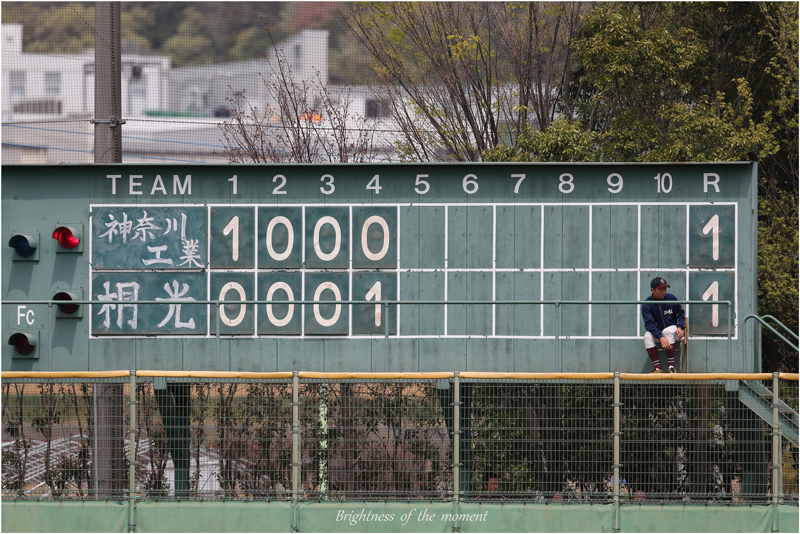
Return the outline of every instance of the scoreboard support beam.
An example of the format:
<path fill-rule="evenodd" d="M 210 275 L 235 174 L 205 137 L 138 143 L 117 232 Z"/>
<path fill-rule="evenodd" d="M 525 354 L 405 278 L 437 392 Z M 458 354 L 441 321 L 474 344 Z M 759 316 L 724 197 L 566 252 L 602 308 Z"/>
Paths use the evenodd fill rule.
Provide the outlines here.
<path fill-rule="evenodd" d="M 188 497 L 189 487 L 191 414 L 191 384 L 165 384 L 165 388 L 154 387 L 154 392 L 165 430 L 175 471 L 175 497 Z"/>
<path fill-rule="evenodd" d="M 94 390 L 95 418 L 94 433 L 96 462 L 94 470 L 95 474 L 96 494 L 99 500 L 111 498 L 115 500 L 123 498 L 126 484 L 124 464 L 124 392 L 122 384 L 96 383 Z"/>

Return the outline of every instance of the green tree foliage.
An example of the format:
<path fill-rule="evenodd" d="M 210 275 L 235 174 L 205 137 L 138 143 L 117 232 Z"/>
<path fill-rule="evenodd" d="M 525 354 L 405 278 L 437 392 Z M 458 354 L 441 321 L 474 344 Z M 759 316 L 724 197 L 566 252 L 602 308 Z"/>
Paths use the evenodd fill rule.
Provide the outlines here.
<path fill-rule="evenodd" d="M 759 313 L 773 315 L 797 332 L 798 315 L 798 6 L 794 3 L 644 3 L 598 4 L 583 18 L 580 31 L 571 44 L 575 60 L 571 89 L 574 107 L 561 109 L 564 116 L 539 132 L 527 128 L 515 143 L 483 153 L 487 161 L 753 161 L 759 162 L 759 210 L 758 267 Z M 797 370 L 797 357 L 767 335 L 764 345 L 764 370 Z"/>

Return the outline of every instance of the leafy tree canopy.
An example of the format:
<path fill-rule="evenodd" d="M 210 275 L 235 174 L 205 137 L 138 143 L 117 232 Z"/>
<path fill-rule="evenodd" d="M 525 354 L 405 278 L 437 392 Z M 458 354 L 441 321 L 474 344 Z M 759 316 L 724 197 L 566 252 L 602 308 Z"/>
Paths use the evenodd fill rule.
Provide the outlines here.
<path fill-rule="evenodd" d="M 570 89 L 575 103 L 574 110 L 562 109 L 563 117 L 543 130 L 526 129 L 515 144 L 484 152 L 487 161 L 754 161 L 759 162 L 759 207 L 758 274 L 759 314 L 772 314 L 796 332 L 798 328 L 798 9 L 797 3 L 721 3 L 599 3 L 583 18 L 580 31 L 571 44 L 576 63 Z M 764 343 L 764 370 L 797 370 L 797 356 L 766 335 Z"/>

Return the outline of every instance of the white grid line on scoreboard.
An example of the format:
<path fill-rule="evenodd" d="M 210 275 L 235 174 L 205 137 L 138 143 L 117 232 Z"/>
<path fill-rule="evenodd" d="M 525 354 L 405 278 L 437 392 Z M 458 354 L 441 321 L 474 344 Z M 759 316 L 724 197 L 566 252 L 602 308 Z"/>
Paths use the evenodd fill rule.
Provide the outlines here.
<path fill-rule="evenodd" d="M 397 211 L 397 261 L 394 269 L 380 269 L 397 272 L 397 296 L 401 295 L 400 272 L 444 272 L 444 294 L 446 303 L 449 295 L 448 272 L 483 272 L 492 274 L 492 301 L 496 300 L 496 272 L 537 272 L 541 275 L 548 272 L 589 272 L 589 301 L 592 296 L 592 273 L 597 272 L 638 272 L 653 271 L 686 273 L 686 299 L 689 291 L 689 273 L 694 272 L 708 272 L 708 268 L 675 268 L 641 267 L 641 207 L 650 205 L 663 206 L 685 206 L 687 217 L 687 262 L 688 266 L 690 205 L 733 205 L 735 226 L 734 235 L 738 237 L 738 202 L 577 202 L 573 203 L 415 203 L 408 204 L 390 203 L 327 203 L 318 205 L 326 207 L 349 207 L 350 252 L 349 269 L 301 269 L 301 299 L 305 300 L 305 272 L 347 271 L 349 275 L 349 296 L 352 301 L 352 273 L 357 272 L 369 272 L 375 269 L 354 269 L 352 256 L 353 206 L 378 207 L 395 207 Z M 544 206 L 589 206 L 589 268 L 544 268 Z M 637 205 L 637 268 L 593 268 L 593 209 L 594 205 L 603 206 Z M 444 207 L 445 226 L 444 269 L 430 268 L 402 268 L 400 252 L 401 205 L 421 207 Z M 526 207 L 540 207 L 540 268 L 497 268 L 496 263 L 497 231 L 496 206 Z M 492 240 L 492 268 L 449 268 L 449 208 L 454 206 L 474 207 L 489 206 L 493 207 Z M 211 230 L 210 211 L 212 207 L 300 207 L 302 211 L 301 221 L 302 235 L 301 258 L 305 264 L 305 223 L 306 207 L 314 204 L 237 203 L 233 204 L 102 204 L 90 205 L 90 209 L 97 207 L 127 208 L 166 207 L 207 207 L 207 260 L 210 265 Z M 391 338 L 440 338 L 457 339 L 480 338 L 515 339 L 554 339 L 556 336 L 544 336 L 544 304 L 540 305 L 540 336 L 496 336 L 496 304 L 492 304 L 492 335 L 448 335 L 448 305 L 444 303 L 444 335 L 402 335 L 399 309 L 396 315 L 397 334 Z M 588 336 L 561 336 L 562 339 L 639 339 L 641 335 L 641 321 L 637 320 L 637 333 L 636 337 L 618 336 L 591 336 L 593 306 L 589 303 Z M 301 320 L 301 337 L 342 339 L 343 337 L 357 339 L 382 338 L 382 335 L 352 335 L 352 305 L 348 305 L 349 311 L 348 336 L 305 335 L 305 320 Z M 254 269 L 207 268 L 207 294 L 210 294 L 210 274 L 214 272 L 250 272 L 254 273 L 280 271 L 285 269 L 258 269 L 258 252 L 256 249 Z M 160 269 L 89 269 L 93 272 L 202 272 L 202 269 L 182 270 Z M 719 272 L 734 272 L 735 306 L 738 311 L 738 268 L 715 268 Z M 298 335 L 258 335 L 257 306 L 252 338 L 264 337 L 297 339 Z M 140 338 L 145 336 L 121 336 L 93 335 L 89 338 Z M 159 334 L 159 337 L 204 337 L 201 335 Z M 544 277 L 540 275 L 540 299 L 544 301 Z M 210 337 L 211 324 L 209 312 L 205 337 Z M 641 276 L 637 276 L 637 294 L 641 294 Z M 221 334 L 221 337 L 243 338 L 248 336 Z M 258 225 L 258 214 L 256 209 L 255 228 L 257 243 Z M 738 325 L 734 325 L 733 339 L 738 339 Z M 704 337 L 692 336 L 691 339 L 721 339 L 718 337 Z M 258 296 L 258 277 L 255 275 L 254 290 Z M 738 258 L 738 238 L 736 238 L 734 258 Z M 301 317 L 305 317 L 305 305 L 301 305 Z M 89 250 L 91 259 L 93 239 L 90 239 Z M 92 281 L 90 276 L 89 291 L 92 295 Z M 89 224 L 92 229 L 92 216 L 90 212 Z"/>
<path fill-rule="evenodd" d="M 254 250 L 254 267 L 258 268 L 258 251 L 259 247 L 257 246 L 258 238 L 258 214 L 259 210 L 255 208 L 254 227 L 255 231 Z M 254 321 L 253 338 L 258 338 L 258 317 L 259 315 L 258 306 L 254 306 Z M 258 299 L 259 291 L 259 277 L 255 275 L 254 286 L 254 291 L 256 299 Z M 209 224 L 210 222 L 210 212 L 211 208 L 209 206 Z M 210 252 L 209 254 L 209 262 L 210 260 Z M 209 245 L 211 240 L 209 238 Z"/>
<path fill-rule="evenodd" d="M 592 301 L 592 283 L 593 275 L 592 277 L 593 255 L 593 207 L 590 203 L 589 208 L 589 228 L 588 251 L 588 259 L 589 271 L 588 282 L 588 300 Z M 592 306 L 591 303 L 588 307 L 588 334 L 592 336 Z"/>
<path fill-rule="evenodd" d="M 641 214 L 641 205 L 637 205 L 637 271 L 641 270 L 641 221 L 642 223 Z M 641 274 L 637 278 L 637 296 L 642 296 L 641 287 Z M 637 321 L 637 336 L 642 336 L 641 331 L 642 321 Z"/>
<path fill-rule="evenodd" d="M 353 232 L 352 228 L 353 214 L 353 207 L 352 204 L 349 208 L 349 244 L 350 242 L 349 251 L 349 270 L 348 279 L 349 277 L 348 299 L 352 301 L 353 299 Z M 348 305 L 348 308 L 350 320 L 348 322 L 348 336 L 353 336 L 352 305 Z"/>

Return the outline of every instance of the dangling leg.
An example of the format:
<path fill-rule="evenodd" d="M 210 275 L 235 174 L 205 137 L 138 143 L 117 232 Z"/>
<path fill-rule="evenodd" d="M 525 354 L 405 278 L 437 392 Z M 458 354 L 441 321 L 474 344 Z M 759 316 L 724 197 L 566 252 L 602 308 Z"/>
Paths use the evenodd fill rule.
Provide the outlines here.
<path fill-rule="evenodd" d="M 668 371 L 671 373 L 677 373 L 674 363 L 675 353 L 675 337 L 677 330 L 677 326 L 670 326 L 662 331 L 664 336 L 670 344 L 670 348 L 665 350 L 667 355 L 668 363 Z"/>
<path fill-rule="evenodd" d="M 644 336 L 644 341 L 646 350 L 651 361 L 654 369 L 653 373 L 660 373 L 662 372 L 659 358 L 656 346 L 656 341 L 654 337 L 650 332 L 646 332 Z"/>

